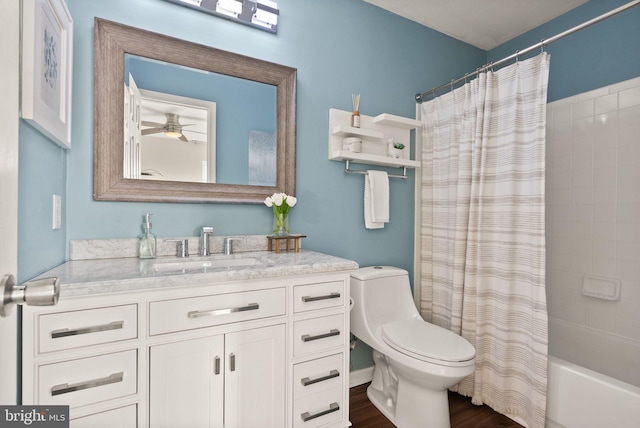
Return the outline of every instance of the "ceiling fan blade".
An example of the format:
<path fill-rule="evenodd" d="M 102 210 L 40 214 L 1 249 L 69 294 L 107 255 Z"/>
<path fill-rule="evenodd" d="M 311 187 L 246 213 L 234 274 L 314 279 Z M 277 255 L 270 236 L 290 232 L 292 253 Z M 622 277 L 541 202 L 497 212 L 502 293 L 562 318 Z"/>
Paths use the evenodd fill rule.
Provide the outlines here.
<path fill-rule="evenodd" d="M 163 127 L 164 125 L 164 123 L 153 122 L 149 121 L 142 121 L 141 124 L 143 126 L 148 126 Z"/>
<path fill-rule="evenodd" d="M 183 134 L 181 134 L 181 137 L 180 135 L 179 140 L 183 141 L 184 142 L 189 142 L 188 138 Z"/>
<path fill-rule="evenodd" d="M 160 133 L 164 131 L 164 129 L 162 128 L 152 128 L 148 129 L 145 129 L 141 131 L 141 135 L 147 135 L 151 134 Z"/>

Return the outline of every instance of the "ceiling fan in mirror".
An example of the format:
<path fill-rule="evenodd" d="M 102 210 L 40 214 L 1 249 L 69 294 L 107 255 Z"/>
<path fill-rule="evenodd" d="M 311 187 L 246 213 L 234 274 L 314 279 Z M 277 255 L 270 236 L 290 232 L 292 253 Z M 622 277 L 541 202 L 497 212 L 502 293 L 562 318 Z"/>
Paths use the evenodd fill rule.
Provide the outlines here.
<path fill-rule="evenodd" d="M 142 121 L 140 125 L 153 128 L 143 129 L 141 133 L 142 135 L 146 135 L 162 133 L 169 137 L 174 137 L 184 142 L 188 142 L 190 141 L 183 133 L 183 127 L 196 125 L 194 124 L 180 124 L 180 115 L 173 113 L 165 113 L 166 118 L 166 122 L 162 123 L 150 121 Z"/>

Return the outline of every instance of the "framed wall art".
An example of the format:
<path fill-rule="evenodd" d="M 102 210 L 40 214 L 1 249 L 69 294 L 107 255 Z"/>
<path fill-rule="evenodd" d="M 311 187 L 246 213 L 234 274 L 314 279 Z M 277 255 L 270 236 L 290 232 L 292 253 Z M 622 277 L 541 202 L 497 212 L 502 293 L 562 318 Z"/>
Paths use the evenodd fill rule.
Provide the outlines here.
<path fill-rule="evenodd" d="M 22 44 L 22 71 L 21 116 L 38 130 L 61 146 L 68 149 L 71 147 L 71 106 L 73 23 L 70 13 L 64 0 L 23 0 Z"/>

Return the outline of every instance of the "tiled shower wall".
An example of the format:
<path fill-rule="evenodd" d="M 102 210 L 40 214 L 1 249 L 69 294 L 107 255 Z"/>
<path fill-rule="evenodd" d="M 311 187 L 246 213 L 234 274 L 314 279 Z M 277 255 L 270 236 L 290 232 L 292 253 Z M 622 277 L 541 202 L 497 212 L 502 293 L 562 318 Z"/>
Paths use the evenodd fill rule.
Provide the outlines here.
<path fill-rule="evenodd" d="M 547 124 L 546 208 L 547 212 L 547 292 L 549 316 L 635 341 L 640 341 L 640 77 L 634 79 L 550 103 L 548 107 Z M 609 301 L 583 296 L 581 291 L 584 274 L 621 280 L 621 297 L 619 301 Z"/>

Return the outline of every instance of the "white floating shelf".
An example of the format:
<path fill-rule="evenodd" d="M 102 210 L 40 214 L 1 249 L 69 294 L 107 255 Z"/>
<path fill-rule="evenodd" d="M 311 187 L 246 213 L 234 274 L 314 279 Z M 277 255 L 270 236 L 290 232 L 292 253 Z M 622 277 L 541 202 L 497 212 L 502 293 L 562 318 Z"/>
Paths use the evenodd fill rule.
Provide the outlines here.
<path fill-rule="evenodd" d="M 421 122 L 415 119 L 408 118 L 385 113 L 383 113 L 373 118 L 373 122 L 380 125 L 391 126 L 399 128 L 409 129 L 420 128 L 421 126 Z"/>
<path fill-rule="evenodd" d="M 356 137 L 363 137 L 369 139 L 378 141 L 383 139 L 384 135 L 383 133 L 378 131 L 367 129 L 360 128 L 356 128 L 349 126 L 342 125 L 338 125 L 333 127 L 332 132 L 333 135 L 341 137 L 347 137 L 351 136 Z"/>
<path fill-rule="evenodd" d="M 343 161 L 348 160 L 354 163 L 367 164 L 381 166 L 403 168 L 403 167 L 410 168 L 416 168 L 420 166 L 420 162 L 418 161 L 381 156 L 363 153 L 357 153 L 341 150 L 333 151 L 329 158 L 330 160 Z"/>

